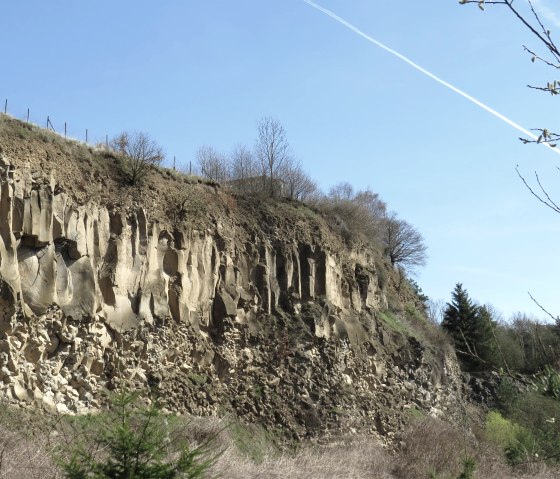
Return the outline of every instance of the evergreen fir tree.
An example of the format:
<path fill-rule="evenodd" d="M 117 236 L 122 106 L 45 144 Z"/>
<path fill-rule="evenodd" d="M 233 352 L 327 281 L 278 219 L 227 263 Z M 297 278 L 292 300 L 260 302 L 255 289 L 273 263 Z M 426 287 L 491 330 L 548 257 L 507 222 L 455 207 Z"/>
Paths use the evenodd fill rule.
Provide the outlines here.
<path fill-rule="evenodd" d="M 452 301 L 448 303 L 441 326 L 452 336 L 458 355 L 466 369 L 472 371 L 488 368 L 487 362 L 492 363 L 495 358 L 495 348 L 492 335 L 491 314 L 487 308 L 475 305 L 469 297 L 467 292 L 459 282 L 452 293 Z"/>
<path fill-rule="evenodd" d="M 483 365 L 482 368 L 487 368 L 491 365 L 503 367 L 503 363 L 499 357 L 497 349 L 496 340 L 493 334 L 493 329 L 496 325 L 491 312 L 485 305 L 478 308 L 478 315 L 476 325 L 474 329 L 472 338 L 473 342 L 476 346 L 476 351 L 482 359 L 488 363 L 487 365 Z"/>
<path fill-rule="evenodd" d="M 111 410 L 107 413 L 78 417 L 71 422 L 75 428 L 73 443 L 61 448 L 55 458 L 67 479 L 201 479 L 207 477 L 210 468 L 219 455 L 213 452 L 211 439 L 196 447 L 191 447 L 187 438 L 179 436 L 169 426 L 170 417 L 165 415 L 154 405 L 147 408 L 136 408 L 137 393 L 121 392 L 114 396 Z"/>

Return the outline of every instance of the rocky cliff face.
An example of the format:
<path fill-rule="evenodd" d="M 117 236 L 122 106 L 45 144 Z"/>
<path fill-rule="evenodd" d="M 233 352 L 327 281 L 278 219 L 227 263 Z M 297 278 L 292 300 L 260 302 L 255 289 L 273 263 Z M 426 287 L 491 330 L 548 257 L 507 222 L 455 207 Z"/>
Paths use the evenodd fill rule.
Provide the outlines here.
<path fill-rule="evenodd" d="M 369 250 L 349 250 L 330 238 L 329 228 L 319 216 L 301 205 L 288 205 L 271 218 L 259 202 L 226 194 L 226 207 L 195 227 L 182 201 L 179 215 L 157 216 L 158 192 L 134 202 L 103 202 L 93 197 L 81 199 L 52 172 L 41 171 L 32 157 L 6 148 L 0 155 L 0 395 L 12 401 L 61 412 L 79 412 L 101 406 L 101 391 L 123 384 L 144 390 L 146 397 L 161 399 L 170 409 L 201 414 L 231 413 L 298 437 L 341 428 L 376 431 L 387 436 L 400 427 L 411 407 L 434 414 L 455 412 L 462 396 L 458 368 L 453 356 L 437 350 L 421 330 L 399 321 L 398 313 L 407 299 L 414 305 L 414 296 L 380 257 Z M 188 198 L 217 195 L 215 186 L 191 185 Z M 205 205 L 194 202 L 198 215 Z"/>

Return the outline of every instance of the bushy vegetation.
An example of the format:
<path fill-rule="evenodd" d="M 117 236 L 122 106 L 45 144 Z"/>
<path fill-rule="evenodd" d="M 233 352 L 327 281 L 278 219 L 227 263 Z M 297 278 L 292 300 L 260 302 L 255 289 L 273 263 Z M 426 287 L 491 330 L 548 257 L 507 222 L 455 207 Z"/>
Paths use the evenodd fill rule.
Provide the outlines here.
<path fill-rule="evenodd" d="M 461 284 L 457 284 L 443 315 L 442 327 L 452 338 L 463 368 L 472 373 L 483 373 L 491 371 L 498 373 L 493 380 L 497 385 L 493 406 L 495 410 L 488 413 L 485 426 L 485 436 L 487 440 L 501 449 L 509 464 L 513 466 L 541 463 L 560 464 L 560 429 L 557 422 L 560 418 L 560 375 L 557 369 L 559 365 L 557 353 L 560 342 L 560 330 L 557 324 L 544 324 L 520 314 L 508 322 L 501 320 L 491 307 L 474 304 Z"/>
<path fill-rule="evenodd" d="M 485 430 L 487 439 L 491 442 L 500 447 L 505 453 L 510 462 L 515 463 L 519 462 L 525 456 L 531 454 L 535 447 L 534 440 L 529 431 L 518 424 L 510 420 L 505 418 L 497 411 L 490 411 L 487 416 Z"/>
<path fill-rule="evenodd" d="M 452 338 L 464 368 L 469 371 L 486 371 L 491 370 L 532 375 L 546 371 L 555 371 L 560 364 L 558 354 L 560 347 L 560 327 L 556 324 L 542 322 L 522 314 L 517 314 L 509 321 L 505 321 L 489 306 L 475 304 L 461 284 L 457 284 L 452 294 L 452 299 L 443 310 L 441 326 Z M 548 380 L 552 377 L 549 373 Z"/>
<path fill-rule="evenodd" d="M 427 249 L 422 236 L 413 226 L 401 219 L 393 212 L 388 211 L 387 204 L 374 192 L 369 189 L 356 191 L 349 183 L 342 182 L 331 188 L 328 194 L 315 196 L 312 204 L 325 214 L 331 225 L 349 242 L 359 241 L 377 245 L 393 265 L 412 272 L 416 267 L 425 265 L 427 255 Z"/>
<path fill-rule="evenodd" d="M 241 144 L 236 145 L 229 155 L 218 151 L 207 145 L 198 149 L 196 160 L 196 172 L 208 179 L 222 184 L 239 193 L 287 198 L 304 202 L 323 213 L 333 228 L 348 242 L 365 242 L 379 247 L 394 266 L 398 266 L 410 271 L 426 262 L 426 247 L 423 237 L 412 225 L 388 210 L 385 202 L 374 192 L 369 189 L 357 191 L 348 183 L 342 182 L 332 187 L 327 193 L 323 193 L 315 182 L 304 170 L 300 161 L 296 159 L 290 148 L 285 130 L 275 118 L 265 117 L 257 122 L 257 137 L 254 148 Z"/>
<path fill-rule="evenodd" d="M 557 421 L 560 416 L 560 401 L 544 396 L 536 389 L 521 390 L 517 387 L 512 387 L 506 378 L 505 382 L 506 386 L 502 386 L 499 391 L 498 410 L 488 413 L 486 427 L 486 435 L 489 440 L 502 448 L 509 463 L 515 465 L 542 462 L 560 464 L 560 432 Z"/>
<path fill-rule="evenodd" d="M 560 330 L 557 324 L 542 322 L 522 314 L 517 314 L 508 322 L 501 321 L 497 323 L 496 330 L 497 341 L 503 354 L 502 362 L 497 365 L 504 368 L 507 363 L 511 369 L 524 374 L 535 374 L 543 370 L 547 365 L 554 368 L 559 366 L 560 338 Z"/>

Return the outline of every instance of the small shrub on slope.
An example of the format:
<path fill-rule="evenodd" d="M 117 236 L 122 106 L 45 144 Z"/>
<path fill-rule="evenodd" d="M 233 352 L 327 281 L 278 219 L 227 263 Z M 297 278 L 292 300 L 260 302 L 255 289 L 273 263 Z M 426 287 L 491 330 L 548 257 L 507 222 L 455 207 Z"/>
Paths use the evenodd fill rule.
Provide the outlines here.
<path fill-rule="evenodd" d="M 68 479 L 173 479 L 178 478 L 193 479 L 204 478 L 217 456 L 211 454 L 208 442 L 192 449 L 184 438 L 175 436 L 169 423 L 170 418 L 164 415 L 154 406 L 147 408 L 135 408 L 137 396 L 133 394 L 121 393 L 114 398 L 112 410 L 109 414 L 76 418 L 73 425 L 77 433 L 78 443 L 70 445 L 70 451 L 59 450 L 57 461 Z"/>

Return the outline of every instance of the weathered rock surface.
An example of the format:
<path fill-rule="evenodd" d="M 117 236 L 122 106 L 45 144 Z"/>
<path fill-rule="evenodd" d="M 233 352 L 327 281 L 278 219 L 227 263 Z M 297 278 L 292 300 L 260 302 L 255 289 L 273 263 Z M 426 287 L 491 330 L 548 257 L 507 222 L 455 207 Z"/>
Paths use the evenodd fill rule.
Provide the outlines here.
<path fill-rule="evenodd" d="M 437 415 L 452 414 L 463 396 L 455 357 L 440 353 L 410 332 L 396 330 L 380 319 L 379 312 L 387 310 L 391 284 L 381 285 L 382 267 L 368 251 L 341 251 L 281 228 L 273 235 L 260 235 L 223 214 L 211 228 L 195 230 L 185 221 L 177 225 L 149 216 L 142 207 L 123 209 L 90 201 L 79 205 L 57 181 L 3 155 L 0 168 L 0 394 L 16 403 L 40 406 L 51 412 L 80 412 L 101 406 L 100 391 L 126 382 L 163 401 L 169 409 L 202 414 L 233 413 L 249 421 L 259 421 L 297 437 L 340 428 L 375 431 L 389 436 L 400 427 L 411 407 Z"/>

